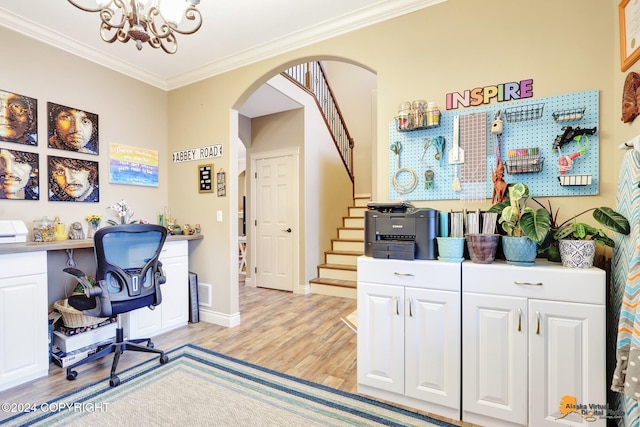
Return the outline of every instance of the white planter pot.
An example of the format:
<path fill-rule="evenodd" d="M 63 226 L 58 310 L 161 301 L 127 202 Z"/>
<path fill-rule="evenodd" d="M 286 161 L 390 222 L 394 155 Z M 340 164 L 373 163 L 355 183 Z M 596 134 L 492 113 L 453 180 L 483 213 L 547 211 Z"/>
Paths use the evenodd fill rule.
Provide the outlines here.
<path fill-rule="evenodd" d="M 559 247 L 561 258 L 563 266 L 573 268 L 592 268 L 595 254 L 595 248 L 596 242 L 592 240 L 560 240 Z"/>

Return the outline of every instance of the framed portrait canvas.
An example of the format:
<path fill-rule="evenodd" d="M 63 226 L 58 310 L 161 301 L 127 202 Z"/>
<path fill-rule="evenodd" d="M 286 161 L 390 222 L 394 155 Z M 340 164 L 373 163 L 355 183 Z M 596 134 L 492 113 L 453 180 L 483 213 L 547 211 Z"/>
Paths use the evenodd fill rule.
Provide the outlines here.
<path fill-rule="evenodd" d="M 2 148 L 0 148 L 0 199 L 27 200 L 39 200 L 39 154 Z"/>
<path fill-rule="evenodd" d="M 0 141 L 10 142 L 15 143 L 34 146 L 38 145 L 37 136 L 37 100 L 33 98 L 11 92 L 0 90 Z"/>
<path fill-rule="evenodd" d="M 49 201 L 88 202 L 99 202 L 99 185 L 98 162 L 85 160 L 52 156 L 48 156 L 48 181 Z"/>
<path fill-rule="evenodd" d="M 63 150 L 95 155 L 99 155 L 99 130 L 98 115 L 75 108 L 64 106 L 50 102 L 47 102 L 48 135 L 48 147 Z"/>

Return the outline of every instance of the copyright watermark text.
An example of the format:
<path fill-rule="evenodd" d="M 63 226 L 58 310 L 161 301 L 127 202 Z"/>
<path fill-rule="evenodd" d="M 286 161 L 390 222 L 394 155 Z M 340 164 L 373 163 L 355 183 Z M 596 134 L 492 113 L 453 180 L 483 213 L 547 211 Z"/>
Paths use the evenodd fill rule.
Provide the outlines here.
<path fill-rule="evenodd" d="M 0 411 L 7 413 L 22 413 L 35 412 L 37 411 L 45 413 L 60 412 L 107 412 L 108 408 L 109 402 L 57 402 L 43 403 L 15 402 L 0 402 Z"/>

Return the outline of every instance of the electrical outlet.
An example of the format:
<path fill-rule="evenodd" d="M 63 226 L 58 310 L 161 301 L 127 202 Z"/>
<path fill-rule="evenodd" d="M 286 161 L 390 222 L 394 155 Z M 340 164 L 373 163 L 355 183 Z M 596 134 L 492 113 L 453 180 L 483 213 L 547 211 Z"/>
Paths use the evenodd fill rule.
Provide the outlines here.
<path fill-rule="evenodd" d="M 223 212 L 220 210 L 218 210 L 217 213 L 217 222 L 222 222 L 223 220 Z"/>

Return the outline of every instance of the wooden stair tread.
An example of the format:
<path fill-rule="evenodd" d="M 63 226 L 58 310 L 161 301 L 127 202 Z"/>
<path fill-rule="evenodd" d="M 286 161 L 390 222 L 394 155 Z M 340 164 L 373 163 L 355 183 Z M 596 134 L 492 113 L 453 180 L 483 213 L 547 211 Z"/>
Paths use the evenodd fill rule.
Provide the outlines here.
<path fill-rule="evenodd" d="M 349 280 L 332 279 L 324 278 L 316 278 L 311 280 L 310 279 L 310 283 L 317 284 L 335 286 L 350 288 L 357 288 L 357 282 Z"/>
<path fill-rule="evenodd" d="M 332 250 L 324 252 L 327 254 L 342 255 L 346 255 L 359 256 L 364 254 L 364 251 L 343 251 Z"/>
<path fill-rule="evenodd" d="M 322 264 L 318 265 L 318 268 L 325 268 L 341 270 L 357 271 L 357 266 L 353 265 L 337 264 L 330 264 L 324 263 L 326 264 Z"/>

